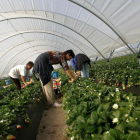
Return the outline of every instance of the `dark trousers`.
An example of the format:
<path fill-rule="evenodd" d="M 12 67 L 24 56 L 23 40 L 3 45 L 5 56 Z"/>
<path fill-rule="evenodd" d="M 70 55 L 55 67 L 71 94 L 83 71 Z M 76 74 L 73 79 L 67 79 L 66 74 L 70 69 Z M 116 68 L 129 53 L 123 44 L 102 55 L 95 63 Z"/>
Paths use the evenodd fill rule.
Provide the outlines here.
<path fill-rule="evenodd" d="M 16 85 L 17 89 L 17 90 L 21 90 L 21 85 L 19 79 L 17 79 L 10 77 Z"/>

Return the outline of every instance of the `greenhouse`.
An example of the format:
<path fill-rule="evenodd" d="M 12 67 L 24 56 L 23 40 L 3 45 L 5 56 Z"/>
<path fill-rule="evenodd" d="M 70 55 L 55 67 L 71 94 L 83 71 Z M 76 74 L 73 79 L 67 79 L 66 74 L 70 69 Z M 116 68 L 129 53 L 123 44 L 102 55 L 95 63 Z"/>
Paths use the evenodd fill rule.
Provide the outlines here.
<path fill-rule="evenodd" d="M 0 0 L 0 140 L 10 140 L 14 139 L 19 140 L 140 140 L 140 13 L 140 0 Z"/>

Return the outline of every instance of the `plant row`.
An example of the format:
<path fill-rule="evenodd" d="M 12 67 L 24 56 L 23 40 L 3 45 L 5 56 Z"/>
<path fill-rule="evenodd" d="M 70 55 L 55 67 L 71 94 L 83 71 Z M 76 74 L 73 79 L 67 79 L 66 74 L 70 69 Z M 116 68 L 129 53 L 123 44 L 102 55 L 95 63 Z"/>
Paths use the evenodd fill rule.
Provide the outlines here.
<path fill-rule="evenodd" d="M 72 138 L 70 140 L 135 140 L 140 140 L 140 98 L 132 95 L 132 93 L 125 93 L 121 90 L 115 86 L 110 87 L 105 85 L 99 84 L 94 83 L 92 80 L 84 78 L 80 78 L 73 83 L 69 84 L 70 83 L 65 83 L 62 88 L 62 93 L 65 93 L 63 100 L 63 107 L 66 112 L 66 124 L 69 126 L 67 132 L 67 136 Z"/>
<path fill-rule="evenodd" d="M 41 93 L 41 89 L 40 84 L 38 84 L 34 83 L 36 84 L 31 84 L 31 85 L 24 88 L 20 91 L 15 90 L 11 91 L 9 90 L 14 88 L 12 86 L 7 88 L 0 91 L 0 95 L 4 95 L 2 97 L 3 97 L 0 101 L 0 139 L 3 140 L 5 137 L 6 136 L 12 132 L 12 128 L 11 126 L 16 122 L 19 117 L 24 116 L 25 120 L 29 119 L 25 112 L 27 112 L 26 111 L 31 103 L 38 102 L 40 101 L 41 96 L 40 91 Z M 4 92 L 5 93 L 5 97 L 4 94 Z"/>
<path fill-rule="evenodd" d="M 105 60 L 100 61 L 95 64 L 92 64 L 92 68 L 90 70 L 90 77 L 94 77 L 93 78 L 98 80 L 99 82 L 104 83 L 108 85 L 115 85 L 120 86 L 120 84 L 123 88 L 124 90 L 127 87 L 138 85 L 140 84 L 140 67 L 138 62 L 138 58 L 135 57 L 137 56 L 132 55 L 130 56 L 125 56 L 111 59 L 111 61 L 110 62 L 106 62 Z"/>

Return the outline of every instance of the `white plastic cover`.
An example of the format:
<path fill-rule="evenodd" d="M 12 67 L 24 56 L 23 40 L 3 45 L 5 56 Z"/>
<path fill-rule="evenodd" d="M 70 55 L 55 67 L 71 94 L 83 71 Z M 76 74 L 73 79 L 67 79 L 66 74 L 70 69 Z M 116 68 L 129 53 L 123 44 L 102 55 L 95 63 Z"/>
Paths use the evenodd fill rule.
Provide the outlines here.
<path fill-rule="evenodd" d="M 72 49 L 76 53 L 84 53 L 91 58 L 98 56 L 98 57 L 107 58 L 110 51 L 114 50 L 121 47 L 126 46 L 128 49 L 131 48 L 129 44 L 132 44 L 140 41 L 140 0 L 74 0 L 1 0 L 0 5 L 0 77 L 6 77 L 11 68 L 16 65 L 21 64 L 26 64 L 29 60 L 34 61 L 39 54 L 48 50 L 55 50 L 64 51 L 68 49 Z M 132 50 L 127 50 L 131 53 L 137 51 L 134 49 L 130 49 Z M 126 53 L 122 49 L 122 54 Z M 114 56 L 117 56 L 116 53 L 114 53 Z"/>

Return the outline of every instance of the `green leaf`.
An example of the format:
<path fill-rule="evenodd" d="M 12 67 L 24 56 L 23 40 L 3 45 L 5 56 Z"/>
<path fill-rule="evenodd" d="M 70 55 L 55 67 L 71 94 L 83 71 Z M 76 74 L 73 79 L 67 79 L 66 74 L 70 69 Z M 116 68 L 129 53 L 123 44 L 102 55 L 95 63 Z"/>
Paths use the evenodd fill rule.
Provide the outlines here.
<path fill-rule="evenodd" d="M 81 106 L 77 106 L 77 111 L 78 115 L 82 110 L 82 107 Z"/>
<path fill-rule="evenodd" d="M 94 99 L 94 103 L 95 105 L 99 105 L 100 103 L 99 99 Z"/>
<path fill-rule="evenodd" d="M 98 116 L 96 112 L 94 110 L 91 114 L 91 122 L 96 123 L 98 119 Z"/>
<path fill-rule="evenodd" d="M 97 114 L 99 115 L 101 111 L 103 105 L 101 104 L 100 104 L 97 110 Z"/>
<path fill-rule="evenodd" d="M 129 130 L 127 131 L 131 134 L 132 133 L 138 134 L 138 131 L 134 131 Z"/>
<path fill-rule="evenodd" d="M 115 140 L 122 140 L 123 138 L 123 133 L 120 131 L 116 129 L 111 129 L 110 128 L 109 133 Z"/>
<path fill-rule="evenodd" d="M 140 136 L 137 134 L 133 133 L 129 135 L 127 140 L 140 140 Z"/>
<path fill-rule="evenodd" d="M 140 107 L 135 107 L 135 110 L 139 110 L 140 112 Z"/>
<path fill-rule="evenodd" d="M 119 120 L 120 115 L 120 111 L 118 110 L 114 111 L 113 111 L 112 115 L 116 118 L 118 118 Z"/>
<path fill-rule="evenodd" d="M 138 122 L 131 122 L 127 124 L 128 129 L 127 127 L 127 129 L 131 131 L 139 131 L 140 130 L 140 126 Z"/>
<path fill-rule="evenodd" d="M 88 134 L 86 134 L 84 140 L 93 140 L 91 136 Z"/>
<path fill-rule="evenodd" d="M 128 106 L 129 104 L 129 102 L 119 102 L 119 106 Z"/>
<path fill-rule="evenodd" d="M 115 140 L 112 136 L 108 134 L 104 134 L 101 138 L 101 140 Z"/>
<path fill-rule="evenodd" d="M 122 122 L 114 128 L 118 130 L 121 131 L 124 135 L 126 127 L 126 122 L 124 121 Z"/>
<path fill-rule="evenodd" d="M 99 118 L 97 122 L 98 126 L 99 125 L 105 122 L 103 119 Z"/>
<path fill-rule="evenodd" d="M 110 102 L 108 103 L 104 103 L 102 107 L 102 110 L 108 110 L 108 109 L 110 106 Z"/>
<path fill-rule="evenodd" d="M 100 118 L 101 118 L 106 121 L 107 121 L 108 113 L 107 111 L 104 111 L 100 113 Z"/>
<path fill-rule="evenodd" d="M 86 127 L 86 131 L 89 133 L 93 133 L 95 131 L 96 127 L 94 125 L 90 124 L 89 123 Z"/>
<path fill-rule="evenodd" d="M 140 112 L 140 111 L 136 111 L 136 109 L 133 113 L 133 117 L 139 119 L 137 120 L 140 124 L 140 118 L 139 120 Z"/>
<path fill-rule="evenodd" d="M 98 134 L 101 134 L 102 132 L 102 127 L 98 127 Z"/>
<path fill-rule="evenodd" d="M 80 130 L 84 129 L 85 131 L 86 124 L 82 123 L 80 123 L 77 125 L 77 129 Z"/>
<path fill-rule="evenodd" d="M 126 134 L 125 136 L 124 134 L 124 139 L 122 140 L 127 140 L 129 135 L 130 134 Z"/>
<path fill-rule="evenodd" d="M 77 123 L 85 123 L 85 120 L 83 116 L 78 116 L 76 120 Z"/>
<path fill-rule="evenodd" d="M 69 118 L 66 122 L 66 123 L 69 127 L 74 120 L 73 118 Z"/>

